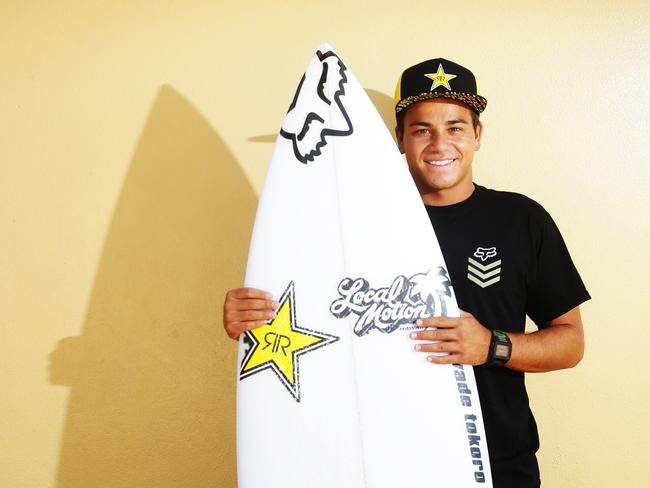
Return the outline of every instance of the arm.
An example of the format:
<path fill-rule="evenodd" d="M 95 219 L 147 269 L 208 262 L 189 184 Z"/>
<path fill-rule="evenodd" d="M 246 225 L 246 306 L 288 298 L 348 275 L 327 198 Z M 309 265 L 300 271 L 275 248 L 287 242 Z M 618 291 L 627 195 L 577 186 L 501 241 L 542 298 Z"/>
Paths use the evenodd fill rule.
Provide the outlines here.
<path fill-rule="evenodd" d="M 512 346 L 512 356 L 505 366 L 514 370 L 529 372 L 542 372 L 574 367 L 581 359 L 584 351 L 583 327 L 578 306 L 568 312 L 548 322 L 547 327 L 532 333 L 508 333 Z M 415 324 L 422 328 L 435 326 L 436 330 L 425 330 L 412 333 L 411 338 L 415 340 L 438 341 L 442 342 L 415 344 L 416 350 L 423 352 L 449 353 L 445 355 L 435 355 L 426 357 L 431 362 L 437 364 L 449 364 L 456 363 L 474 365 L 484 364 L 487 360 L 491 336 L 491 332 L 481 324 L 469 313 L 461 311 L 461 318 L 445 317 L 432 317 L 418 320 Z"/>
<path fill-rule="evenodd" d="M 262 290 L 251 288 L 240 288 L 228 291 L 225 297 L 223 311 L 223 321 L 226 332 L 230 338 L 237 340 L 242 332 L 261 326 L 265 324 L 276 316 L 275 310 L 279 305 L 277 301 L 272 300 L 271 294 Z"/>
<path fill-rule="evenodd" d="M 574 367 L 579 363 L 583 356 L 584 350 L 584 333 L 579 306 L 547 323 L 547 327 L 529 334 L 513 333 L 508 334 L 512 343 L 512 355 L 510 360 L 506 363 L 506 367 L 519 371 L 532 372 L 544 372 Z"/>

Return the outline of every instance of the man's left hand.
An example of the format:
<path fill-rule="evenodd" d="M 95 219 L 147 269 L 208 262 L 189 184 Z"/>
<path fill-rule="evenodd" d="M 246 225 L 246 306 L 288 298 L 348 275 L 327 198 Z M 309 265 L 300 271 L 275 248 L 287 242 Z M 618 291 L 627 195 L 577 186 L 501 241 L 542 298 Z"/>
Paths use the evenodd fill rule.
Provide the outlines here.
<path fill-rule="evenodd" d="M 422 330 L 411 333 L 410 337 L 415 340 L 424 341 L 438 341 L 415 344 L 415 350 L 421 352 L 444 353 L 427 356 L 427 360 L 436 364 L 455 364 L 478 365 L 484 364 L 488 358 L 488 353 L 492 335 L 490 331 L 477 321 L 473 315 L 460 309 L 460 317 L 432 317 L 416 320 L 416 326 L 423 328 L 435 328 L 435 330 Z"/>

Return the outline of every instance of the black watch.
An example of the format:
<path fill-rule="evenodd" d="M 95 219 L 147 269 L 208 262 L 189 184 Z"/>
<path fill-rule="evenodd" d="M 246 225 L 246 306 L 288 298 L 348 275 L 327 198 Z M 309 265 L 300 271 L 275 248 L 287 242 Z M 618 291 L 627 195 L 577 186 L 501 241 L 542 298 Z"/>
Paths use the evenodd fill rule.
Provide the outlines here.
<path fill-rule="evenodd" d="M 510 359 L 512 351 L 512 344 L 509 338 L 505 332 L 496 330 L 492 330 L 492 337 L 489 349 L 487 366 L 502 366 Z"/>

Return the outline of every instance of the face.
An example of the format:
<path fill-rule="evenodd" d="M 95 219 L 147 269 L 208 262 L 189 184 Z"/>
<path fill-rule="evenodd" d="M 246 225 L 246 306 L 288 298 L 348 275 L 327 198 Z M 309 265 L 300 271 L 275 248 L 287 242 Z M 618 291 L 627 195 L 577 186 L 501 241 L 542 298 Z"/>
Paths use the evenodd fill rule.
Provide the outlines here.
<path fill-rule="evenodd" d="M 419 102 L 406 109 L 403 132 L 396 130 L 399 149 L 406 157 L 409 169 L 424 202 L 433 205 L 445 205 L 457 203 L 469 197 L 473 191 L 472 174 L 471 167 L 475 151 L 479 150 L 482 125 L 474 129 L 470 110 L 465 106 L 449 99 L 432 99 Z"/>

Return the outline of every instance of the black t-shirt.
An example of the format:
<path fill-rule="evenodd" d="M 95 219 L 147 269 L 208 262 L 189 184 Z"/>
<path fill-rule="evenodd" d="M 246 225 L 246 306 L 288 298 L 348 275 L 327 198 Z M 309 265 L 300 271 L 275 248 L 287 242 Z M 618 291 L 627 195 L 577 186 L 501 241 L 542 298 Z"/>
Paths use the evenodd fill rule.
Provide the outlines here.
<path fill-rule="evenodd" d="M 540 327 L 590 298 L 574 265 L 559 231 L 550 216 L 539 204 L 520 194 L 496 191 L 475 185 L 475 191 L 467 200 L 450 206 L 426 208 L 434 228 L 450 274 L 459 307 L 471 313 L 484 327 L 511 332 L 524 332 L 526 314 Z M 479 367 L 474 368 L 484 420 L 495 488 L 526 488 L 539 486 L 539 473 L 535 456 L 539 443 L 536 423 L 530 410 L 523 374 L 504 367 Z"/>

